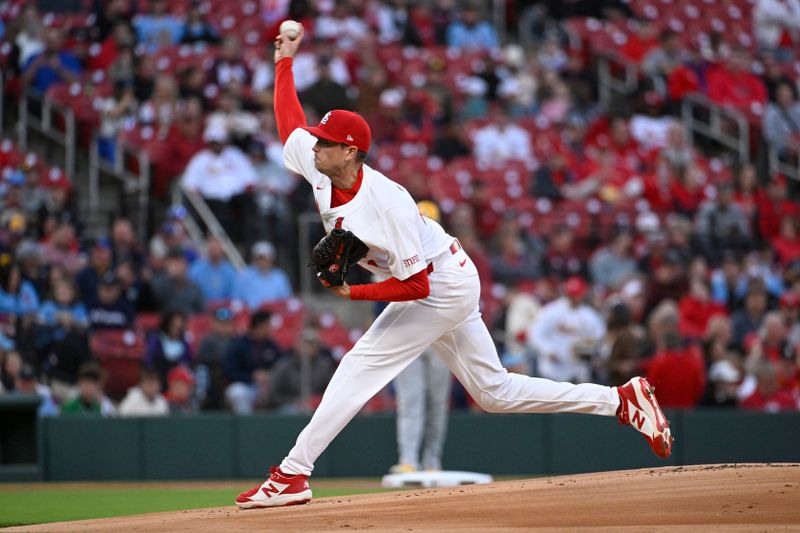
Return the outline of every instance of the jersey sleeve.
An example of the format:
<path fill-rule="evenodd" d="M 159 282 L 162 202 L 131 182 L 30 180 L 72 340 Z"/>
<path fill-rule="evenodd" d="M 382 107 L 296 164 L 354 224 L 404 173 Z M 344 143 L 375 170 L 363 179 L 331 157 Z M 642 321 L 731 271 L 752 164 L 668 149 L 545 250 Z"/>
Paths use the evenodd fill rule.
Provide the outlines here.
<path fill-rule="evenodd" d="M 306 131 L 301 129 L 296 129 L 291 133 L 284 146 L 283 153 L 283 158 L 285 166 L 291 171 L 301 175 L 310 183 L 315 184 L 318 176 L 321 176 L 314 165 L 314 154 L 312 149 L 316 143 L 316 138 Z"/>
<path fill-rule="evenodd" d="M 387 244 L 386 248 L 389 254 L 388 266 L 392 276 L 400 280 L 404 280 L 427 268 L 427 265 L 424 254 L 416 218 L 420 216 L 416 209 L 409 209 L 402 206 L 398 206 L 390 209 L 384 213 L 383 217 L 386 234 Z"/>

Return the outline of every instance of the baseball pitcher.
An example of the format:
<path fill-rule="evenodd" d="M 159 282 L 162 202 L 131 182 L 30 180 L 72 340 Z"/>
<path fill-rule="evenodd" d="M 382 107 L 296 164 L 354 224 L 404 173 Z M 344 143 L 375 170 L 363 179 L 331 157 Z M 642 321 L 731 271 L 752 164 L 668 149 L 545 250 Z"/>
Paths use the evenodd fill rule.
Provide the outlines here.
<path fill-rule="evenodd" d="M 642 433 L 658 457 L 670 456 L 672 441 L 669 426 L 646 379 L 636 377 L 619 389 L 592 384 L 563 383 L 511 373 L 501 366 L 495 346 L 478 310 L 480 287 L 477 269 L 458 241 L 446 233 L 439 224 L 421 215 L 408 191 L 364 163 L 371 144 L 371 129 L 359 114 L 341 110 L 328 111 L 317 126 L 308 126 L 295 90 L 292 69 L 293 59 L 303 38 L 302 28 L 294 40 L 280 34 L 275 40 L 275 82 L 274 107 L 279 134 L 284 144 L 284 160 L 288 169 L 302 175 L 312 189 L 329 241 L 318 244 L 322 265 L 314 264 L 321 282 L 337 296 L 348 299 L 391 302 L 349 352 L 343 357 L 314 415 L 280 465 L 271 467 L 269 479 L 236 497 L 235 503 L 242 508 L 283 506 L 308 502 L 312 496 L 308 481 L 317 458 L 363 406 L 427 348 L 431 347 L 484 410 L 499 413 L 543 413 L 566 412 L 616 416 Z M 384 281 L 350 287 L 341 274 L 357 255 L 357 263 Z"/>

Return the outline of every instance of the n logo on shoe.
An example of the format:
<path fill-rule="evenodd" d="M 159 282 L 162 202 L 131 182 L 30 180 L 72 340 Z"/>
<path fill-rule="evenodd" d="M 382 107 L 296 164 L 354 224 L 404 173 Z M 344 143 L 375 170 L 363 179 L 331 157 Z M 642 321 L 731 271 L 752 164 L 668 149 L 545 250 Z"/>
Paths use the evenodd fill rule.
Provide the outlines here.
<path fill-rule="evenodd" d="M 631 425 L 635 424 L 640 432 L 645 422 L 645 419 L 642 414 L 642 411 L 638 410 L 635 410 L 633 415 L 631 418 Z"/>
<path fill-rule="evenodd" d="M 276 487 L 271 483 L 267 486 L 265 486 L 261 489 L 264 494 L 269 498 L 273 495 L 270 493 L 276 494 L 276 495 L 280 493 L 282 489 L 280 489 Z"/>

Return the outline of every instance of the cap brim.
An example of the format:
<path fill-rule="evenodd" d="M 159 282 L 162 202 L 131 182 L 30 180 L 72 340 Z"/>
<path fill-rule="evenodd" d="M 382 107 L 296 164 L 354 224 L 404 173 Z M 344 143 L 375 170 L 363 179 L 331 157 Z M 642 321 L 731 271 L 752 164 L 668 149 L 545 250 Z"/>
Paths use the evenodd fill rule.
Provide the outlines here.
<path fill-rule="evenodd" d="M 317 138 L 321 138 L 328 141 L 343 144 L 348 144 L 339 139 L 335 138 L 320 128 L 315 126 L 301 126 L 301 128 Z"/>

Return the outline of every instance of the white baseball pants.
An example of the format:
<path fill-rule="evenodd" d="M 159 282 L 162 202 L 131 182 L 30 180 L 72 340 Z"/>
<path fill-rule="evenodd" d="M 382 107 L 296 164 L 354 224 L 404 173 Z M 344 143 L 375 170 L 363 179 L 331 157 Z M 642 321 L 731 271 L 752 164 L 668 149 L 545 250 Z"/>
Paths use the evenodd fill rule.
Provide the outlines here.
<path fill-rule="evenodd" d="M 587 383 L 575 385 L 510 373 L 501 365 L 491 336 L 480 316 L 478 308 L 480 286 L 475 266 L 462 249 L 454 255 L 447 251 L 433 261 L 434 271 L 429 275 L 430 297 L 421 300 L 390 303 L 368 330 L 342 359 L 324 394 L 321 402 L 309 423 L 300 434 L 295 445 L 279 467 L 284 473 L 310 475 L 316 460 L 336 436 L 369 400 L 382 389 L 427 348 L 431 346 L 479 405 L 487 412 L 504 413 L 543 413 L 566 412 L 614 416 L 620 399 L 614 388 Z"/>

